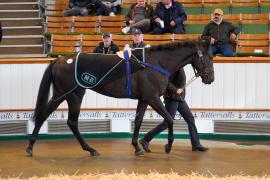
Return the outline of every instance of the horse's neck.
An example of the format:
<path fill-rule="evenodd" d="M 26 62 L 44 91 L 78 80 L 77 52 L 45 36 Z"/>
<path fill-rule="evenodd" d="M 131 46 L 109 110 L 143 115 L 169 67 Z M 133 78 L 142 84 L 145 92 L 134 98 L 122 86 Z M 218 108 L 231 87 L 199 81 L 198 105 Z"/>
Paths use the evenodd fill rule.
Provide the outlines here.
<path fill-rule="evenodd" d="M 149 60 L 149 63 L 154 64 L 163 68 L 172 73 L 178 71 L 178 70 L 186 65 L 191 63 L 191 57 L 193 53 L 191 48 L 179 48 L 174 50 L 159 51 L 151 52 L 148 59 L 146 60 Z"/>

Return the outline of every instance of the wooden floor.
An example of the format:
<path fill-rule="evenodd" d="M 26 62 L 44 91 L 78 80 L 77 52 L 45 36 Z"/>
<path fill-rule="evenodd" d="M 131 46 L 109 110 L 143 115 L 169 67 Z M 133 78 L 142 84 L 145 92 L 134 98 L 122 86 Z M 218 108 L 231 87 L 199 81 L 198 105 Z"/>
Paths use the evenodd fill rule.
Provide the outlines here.
<path fill-rule="evenodd" d="M 154 140 L 151 145 L 152 153 L 147 153 L 142 157 L 135 157 L 133 148 L 130 143 L 130 139 L 87 139 L 88 143 L 99 151 L 100 156 L 96 157 L 91 157 L 87 152 L 82 151 L 75 139 L 70 140 L 38 140 L 34 148 L 34 156 L 31 158 L 25 156 L 26 141 L 4 141 L 0 142 L 0 177 L 14 176 L 27 177 L 36 175 L 43 176 L 52 173 L 61 173 L 74 174 L 93 173 L 97 172 L 102 173 L 110 173 L 124 171 L 128 172 L 147 173 L 151 171 L 157 171 L 161 173 L 168 173 L 172 171 L 182 174 L 187 174 L 193 172 L 204 174 L 210 173 L 221 176 L 232 175 L 237 175 L 241 172 L 244 175 L 257 175 L 261 176 L 266 174 L 270 175 L 270 142 L 244 142 L 245 145 L 241 145 L 230 142 L 212 141 L 202 141 L 202 143 L 211 149 L 207 152 L 192 152 L 189 141 L 187 140 L 176 140 L 172 152 L 168 155 L 164 153 L 164 148 L 165 140 Z"/>

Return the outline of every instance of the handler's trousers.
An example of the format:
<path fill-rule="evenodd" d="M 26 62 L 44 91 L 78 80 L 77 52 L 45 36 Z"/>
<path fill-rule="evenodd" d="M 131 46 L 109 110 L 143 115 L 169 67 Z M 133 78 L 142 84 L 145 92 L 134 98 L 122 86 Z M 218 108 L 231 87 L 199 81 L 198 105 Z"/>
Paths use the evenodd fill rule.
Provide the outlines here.
<path fill-rule="evenodd" d="M 195 123 L 194 117 L 188 105 L 185 100 L 183 101 L 179 101 L 167 99 L 165 101 L 165 107 L 169 113 L 172 117 L 174 119 L 177 109 L 186 122 L 187 123 L 190 137 L 192 146 L 195 146 L 200 144 L 199 138 L 197 130 Z M 163 131 L 168 128 L 168 126 L 166 122 L 164 121 L 150 131 L 144 136 L 144 140 L 148 142 L 149 142 L 157 135 Z"/>

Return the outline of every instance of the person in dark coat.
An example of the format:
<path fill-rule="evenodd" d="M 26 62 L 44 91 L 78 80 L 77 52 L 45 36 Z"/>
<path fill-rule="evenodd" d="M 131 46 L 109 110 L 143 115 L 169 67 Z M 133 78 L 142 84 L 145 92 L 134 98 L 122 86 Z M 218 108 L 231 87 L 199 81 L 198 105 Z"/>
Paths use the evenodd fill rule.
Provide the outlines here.
<path fill-rule="evenodd" d="M 170 82 L 163 97 L 164 97 L 165 103 L 165 107 L 173 119 L 176 115 L 176 111 L 178 111 L 187 123 L 191 141 L 192 147 L 192 151 L 207 151 L 208 149 L 200 144 L 199 136 L 197 130 L 195 123 L 194 117 L 188 105 L 185 100 L 185 89 L 183 89 L 185 85 L 186 81 L 186 76 L 183 68 L 179 70 L 170 77 Z M 146 152 L 151 152 L 150 148 L 149 147 L 149 142 L 157 135 L 169 127 L 167 124 L 164 120 L 163 122 L 153 129 L 146 134 L 145 134 L 144 138 L 140 139 L 139 143 L 140 142 Z"/>
<path fill-rule="evenodd" d="M 105 5 L 98 6 L 97 9 L 96 15 L 99 16 L 99 15 L 108 16 L 108 15 L 110 16 L 114 16 L 117 12 L 117 11 L 121 10 L 121 0 L 99 0 Z"/>
<path fill-rule="evenodd" d="M 103 43 L 102 41 L 99 45 L 100 46 L 97 46 L 93 51 L 93 53 L 112 54 L 117 54 L 115 53 L 119 51 L 119 49 L 117 45 L 113 43 L 112 38 L 112 34 L 110 33 L 103 33 L 102 38 Z"/>
<path fill-rule="evenodd" d="M 236 38 L 239 32 L 238 28 L 232 25 L 232 23 L 223 20 L 223 11 L 220 9 L 215 9 L 213 15 L 213 19 L 206 25 L 202 34 L 202 39 L 204 39 L 210 41 L 212 53 L 215 55 L 215 54 L 220 53 L 225 57 L 229 57 L 233 56 L 233 52 L 232 43 Z"/>
<path fill-rule="evenodd" d="M 64 16 L 88 16 L 89 14 L 89 13 L 88 9 L 93 5 L 93 1 L 91 0 L 70 0 L 69 3 L 69 8 L 70 8 L 69 10 L 65 10 L 64 12 Z"/>
<path fill-rule="evenodd" d="M 173 33 L 177 34 L 185 34 L 185 27 L 183 23 L 187 18 L 187 16 L 183 7 L 182 4 L 177 1 L 171 0 L 162 0 L 162 1 L 158 3 L 155 9 L 154 16 L 153 18 L 156 23 L 157 27 L 153 30 L 154 35 L 155 34 Z"/>
<path fill-rule="evenodd" d="M 107 7 L 106 4 L 107 3 L 104 3 L 100 0 L 70 0 L 69 3 L 69 5 L 70 9 L 65 11 L 64 12 L 64 16 L 89 16 L 89 10 L 93 5 L 96 6 L 96 10 L 97 8 L 99 13 L 104 13 L 104 15 L 115 16 L 115 15 L 112 9 Z"/>

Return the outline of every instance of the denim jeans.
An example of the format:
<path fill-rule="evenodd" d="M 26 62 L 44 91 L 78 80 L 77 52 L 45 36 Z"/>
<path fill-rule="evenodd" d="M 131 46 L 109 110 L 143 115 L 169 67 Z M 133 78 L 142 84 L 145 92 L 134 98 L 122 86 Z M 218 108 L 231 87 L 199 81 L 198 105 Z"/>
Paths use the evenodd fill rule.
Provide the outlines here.
<path fill-rule="evenodd" d="M 232 45 L 230 44 L 219 44 L 221 45 L 213 44 L 215 45 L 211 45 L 211 49 L 213 54 L 214 55 L 218 53 L 220 53 L 224 56 L 227 57 L 231 57 L 233 56 L 233 52 Z"/>

